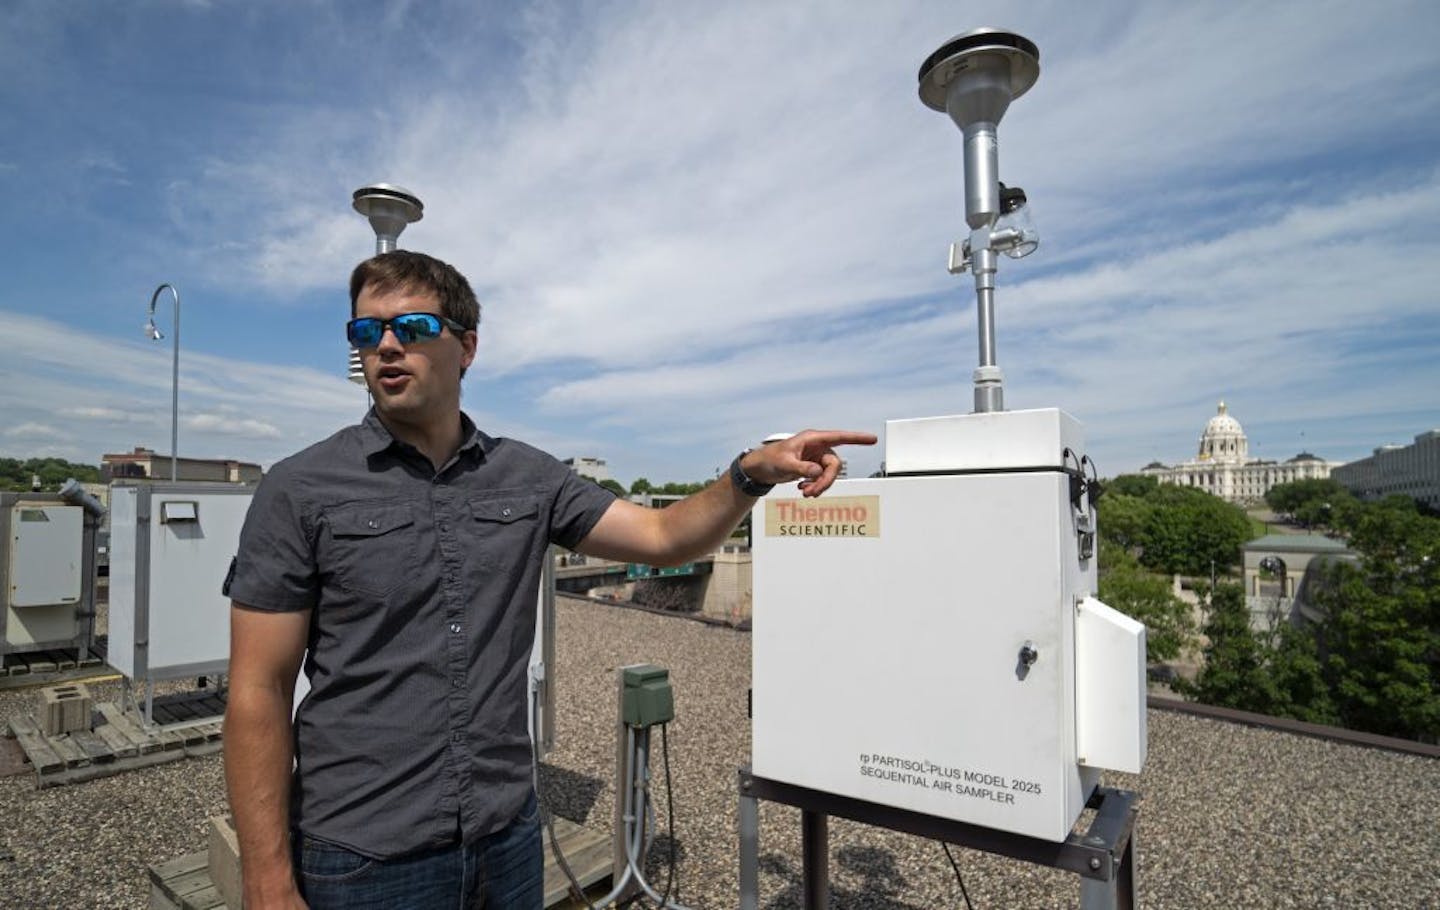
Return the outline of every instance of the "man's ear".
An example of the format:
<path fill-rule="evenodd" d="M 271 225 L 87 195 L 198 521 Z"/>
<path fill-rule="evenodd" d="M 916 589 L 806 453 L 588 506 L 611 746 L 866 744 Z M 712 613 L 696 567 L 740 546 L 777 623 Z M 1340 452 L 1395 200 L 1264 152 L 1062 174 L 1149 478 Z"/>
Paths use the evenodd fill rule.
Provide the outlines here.
<path fill-rule="evenodd" d="M 461 339 L 463 348 L 462 363 L 462 368 L 467 368 L 472 365 L 476 357 L 478 342 L 478 333 L 473 330 L 468 330 L 461 335 Z"/>

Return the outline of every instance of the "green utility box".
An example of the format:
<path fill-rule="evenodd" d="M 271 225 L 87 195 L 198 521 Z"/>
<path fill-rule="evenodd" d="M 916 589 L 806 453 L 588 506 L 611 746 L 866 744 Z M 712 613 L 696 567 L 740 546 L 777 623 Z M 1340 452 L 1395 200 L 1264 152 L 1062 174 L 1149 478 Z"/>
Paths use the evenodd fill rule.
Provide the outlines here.
<path fill-rule="evenodd" d="M 666 723 L 674 718 L 674 704 L 673 691 L 669 681 L 668 670 L 650 664 L 623 668 L 622 720 L 628 726 L 640 728 Z"/>

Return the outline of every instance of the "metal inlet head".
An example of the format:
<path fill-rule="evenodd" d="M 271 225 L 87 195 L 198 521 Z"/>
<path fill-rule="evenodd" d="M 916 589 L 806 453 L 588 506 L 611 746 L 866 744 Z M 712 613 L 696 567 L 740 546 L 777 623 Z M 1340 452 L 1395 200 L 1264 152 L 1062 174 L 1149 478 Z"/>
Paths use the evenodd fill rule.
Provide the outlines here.
<path fill-rule="evenodd" d="M 356 211 L 367 217 L 377 239 L 377 253 L 387 252 L 395 249 L 400 234 L 408 224 L 420 220 L 423 216 L 423 204 L 417 196 L 402 187 L 385 183 L 378 183 L 356 189 L 353 194 L 353 205 Z"/>
<path fill-rule="evenodd" d="M 981 28 L 951 38 L 925 60 L 919 71 L 919 95 L 923 103 L 934 110 L 947 112 L 962 130 L 971 122 L 999 123 L 1010 101 L 1021 96 L 1036 82 L 1039 72 L 1039 52 L 1035 44 L 1022 36 L 1000 29 Z"/>

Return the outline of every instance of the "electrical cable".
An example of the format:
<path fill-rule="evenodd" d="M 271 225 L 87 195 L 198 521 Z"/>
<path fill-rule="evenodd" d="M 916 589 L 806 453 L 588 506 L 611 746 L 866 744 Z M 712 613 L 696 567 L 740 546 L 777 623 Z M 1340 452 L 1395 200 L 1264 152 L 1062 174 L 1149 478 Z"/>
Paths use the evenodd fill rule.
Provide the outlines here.
<path fill-rule="evenodd" d="M 627 858 L 628 865 L 636 883 L 660 906 L 669 910 L 689 910 L 677 902 L 663 898 L 649 883 L 644 876 L 641 866 L 641 859 L 637 855 L 640 849 L 641 832 L 637 830 L 634 837 L 626 840 Z M 637 758 L 637 771 L 648 768 L 648 729 L 643 729 L 635 747 Z M 636 815 L 644 817 L 645 794 L 643 777 L 637 773 L 638 790 L 635 794 L 638 805 L 635 811 Z"/>
<path fill-rule="evenodd" d="M 942 847 L 954 870 L 967 910 L 974 910 L 963 881 L 963 877 L 960 869 L 951 851 L 948 843 L 941 842 Z"/>
<path fill-rule="evenodd" d="M 674 805 L 668 747 L 668 723 L 661 724 L 662 744 L 662 758 L 665 778 L 667 809 L 667 829 L 669 837 L 669 857 L 666 883 L 662 903 L 669 900 L 672 882 L 674 882 L 676 900 L 680 900 L 680 891 L 678 879 L 676 875 L 677 843 L 675 832 Z"/>
<path fill-rule="evenodd" d="M 533 781 L 539 806 L 542 825 L 547 831 L 552 852 L 571 887 L 574 896 L 584 903 L 589 910 L 598 910 L 589 900 L 561 851 L 554 828 L 554 819 L 542 792 L 540 769 L 541 761 L 539 742 L 540 721 L 539 714 L 539 699 L 535 699 L 535 708 L 532 712 L 534 734 L 531 739 L 533 762 Z"/>
<path fill-rule="evenodd" d="M 648 770 L 648 728 L 627 727 L 627 738 L 624 767 L 617 770 L 622 787 L 622 836 L 627 862 L 624 870 L 609 893 L 597 905 L 589 900 L 561 851 L 554 828 L 554 821 L 541 792 L 539 742 L 536 736 L 531 737 L 533 764 L 533 779 L 543 827 L 547 830 L 552 851 L 576 898 L 591 910 L 598 910 L 616 900 L 632 880 L 663 910 L 689 910 L 668 897 L 669 884 L 665 895 L 658 894 L 645 879 L 636 858 L 642 851 L 647 813 L 653 812 L 653 807 L 647 805 L 646 793 Z M 535 731 L 539 731 L 538 700 L 532 716 Z M 671 858 L 673 876 L 673 802 L 670 811 L 672 849 Z M 668 744 L 664 753 L 666 763 L 667 789 L 669 795 Z M 667 737 L 662 724 L 662 745 Z M 638 893 L 627 904 L 638 898 Z"/>

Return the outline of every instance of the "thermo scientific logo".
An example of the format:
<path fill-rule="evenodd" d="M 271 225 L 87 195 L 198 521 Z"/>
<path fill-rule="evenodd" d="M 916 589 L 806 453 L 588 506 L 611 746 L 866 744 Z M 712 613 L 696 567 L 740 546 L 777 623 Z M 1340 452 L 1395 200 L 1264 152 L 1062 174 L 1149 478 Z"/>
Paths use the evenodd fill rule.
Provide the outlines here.
<path fill-rule="evenodd" d="M 878 538 L 880 534 L 880 496 L 856 496 L 813 499 L 766 499 L 765 535 L 769 537 L 825 537 Z"/>

